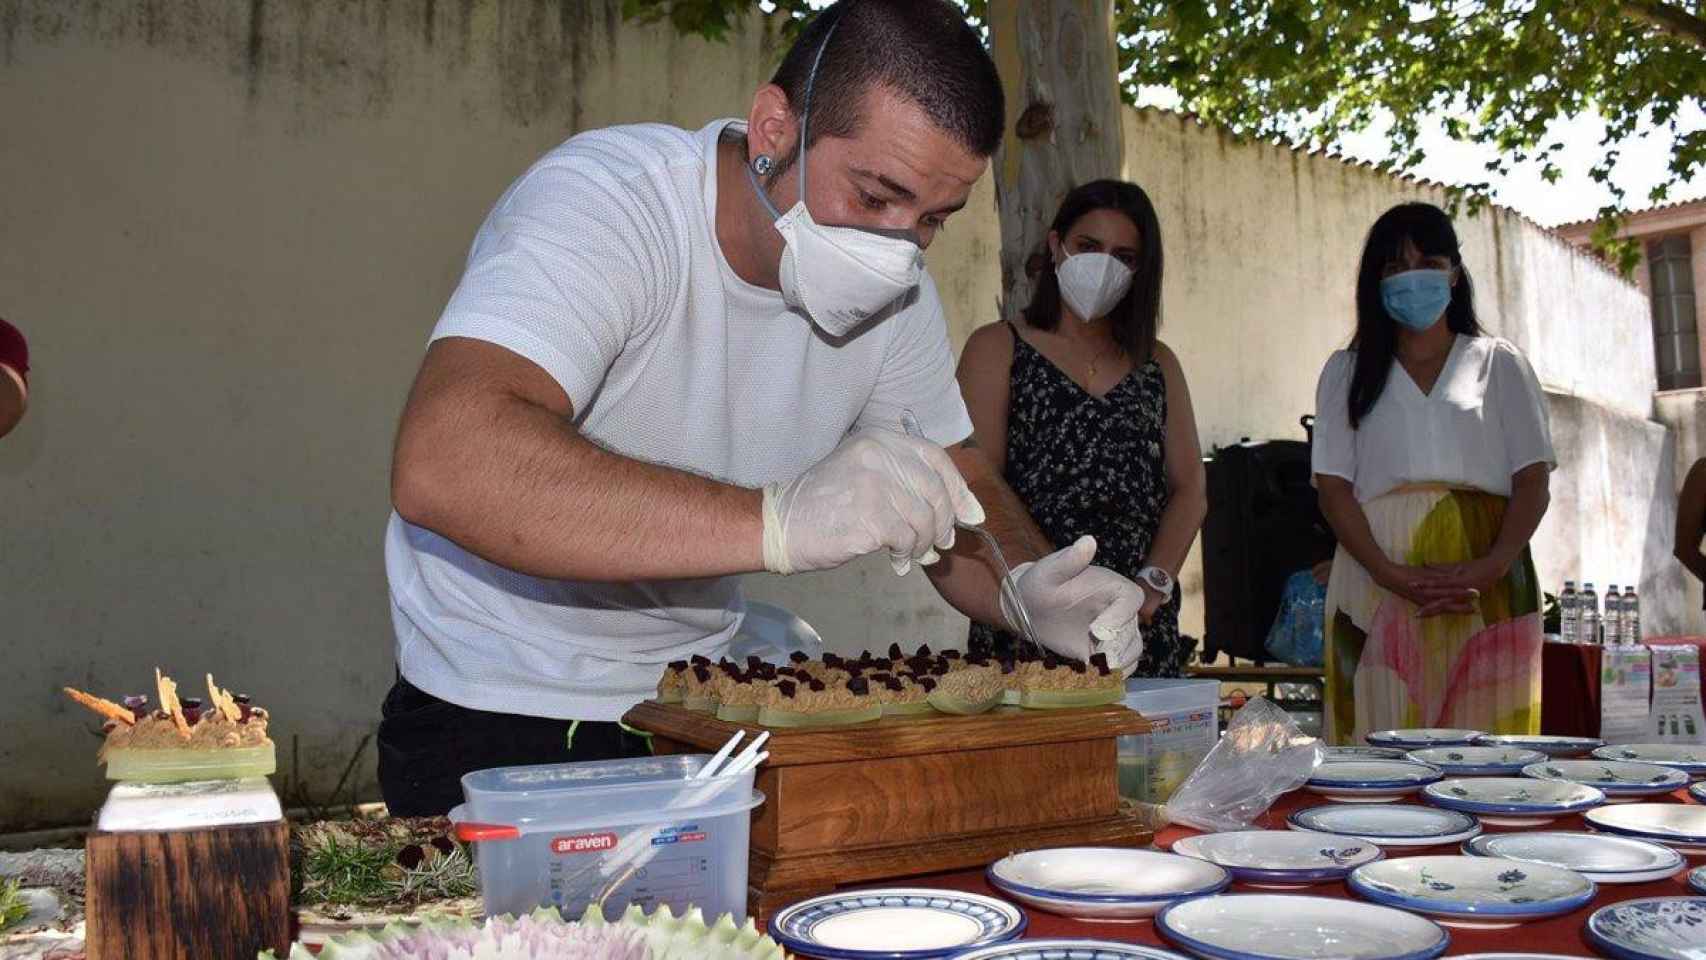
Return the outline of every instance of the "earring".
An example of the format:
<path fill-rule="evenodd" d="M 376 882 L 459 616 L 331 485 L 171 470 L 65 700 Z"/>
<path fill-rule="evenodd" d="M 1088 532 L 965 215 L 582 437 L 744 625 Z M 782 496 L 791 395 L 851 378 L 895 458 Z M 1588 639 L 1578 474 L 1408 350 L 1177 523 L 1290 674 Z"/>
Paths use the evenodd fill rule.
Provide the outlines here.
<path fill-rule="evenodd" d="M 769 155 L 759 154 L 752 162 L 752 167 L 755 173 L 761 176 L 768 176 L 773 170 L 775 165 L 773 160 Z"/>

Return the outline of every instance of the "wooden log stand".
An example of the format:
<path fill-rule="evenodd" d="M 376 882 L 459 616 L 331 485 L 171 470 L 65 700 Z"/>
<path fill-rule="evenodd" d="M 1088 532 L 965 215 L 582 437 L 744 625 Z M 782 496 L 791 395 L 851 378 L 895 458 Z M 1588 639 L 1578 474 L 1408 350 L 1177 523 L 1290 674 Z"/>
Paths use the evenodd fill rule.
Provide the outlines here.
<path fill-rule="evenodd" d="M 290 947 L 289 828 L 283 819 L 268 823 L 164 831 L 90 832 L 86 842 L 86 944 L 88 960 L 210 960 L 214 958 L 254 958 L 261 950 L 272 949 L 281 957 Z"/>
<path fill-rule="evenodd" d="M 1145 846 L 1153 833 L 1121 810 L 1116 767 L 1116 737 L 1147 732 L 1150 724 L 1132 710 L 1116 705 L 1059 711 L 1001 708 L 985 715 L 894 718 L 841 728 L 771 728 L 770 759 L 759 770 L 756 786 L 767 798 L 754 812 L 750 849 L 748 913 L 762 925 L 781 906 L 849 884 L 986 865 L 1012 852 L 1068 845 Z M 744 726 L 752 735 L 765 728 L 722 722 L 707 714 L 647 701 L 627 713 L 626 723 L 652 733 L 655 753 L 713 752 Z"/>

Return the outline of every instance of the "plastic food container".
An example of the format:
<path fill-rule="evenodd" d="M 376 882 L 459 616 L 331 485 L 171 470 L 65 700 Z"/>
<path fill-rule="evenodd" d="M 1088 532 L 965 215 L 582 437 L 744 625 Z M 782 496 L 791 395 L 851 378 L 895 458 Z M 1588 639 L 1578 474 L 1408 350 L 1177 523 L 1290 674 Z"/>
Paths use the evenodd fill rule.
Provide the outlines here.
<path fill-rule="evenodd" d="M 1150 734 L 1118 737 L 1117 755 L 1119 787 L 1122 798 L 1149 803 L 1164 803 L 1214 746 L 1218 738 L 1219 683 L 1211 679 L 1154 678 L 1128 680 L 1124 704 L 1150 721 L 1152 728 Z"/>
<path fill-rule="evenodd" d="M 472 772 L 461 778 L 466 802 L 449 813 L 459 838 L 474 845 L 486 915 L 522 914 L 547 905 L 575 918 L 591 903 L 601 902 L 606 916 L 614 916 L 633 903 L 649 911 L 666 904 L 677 913 L 696 905 L 709 919 L 725 913 L 745 919 L 751 813 L 765 798 L 752 788 L 755 772 L 691 781 L 709 759 L 705 754 L 497 768 Z"/>

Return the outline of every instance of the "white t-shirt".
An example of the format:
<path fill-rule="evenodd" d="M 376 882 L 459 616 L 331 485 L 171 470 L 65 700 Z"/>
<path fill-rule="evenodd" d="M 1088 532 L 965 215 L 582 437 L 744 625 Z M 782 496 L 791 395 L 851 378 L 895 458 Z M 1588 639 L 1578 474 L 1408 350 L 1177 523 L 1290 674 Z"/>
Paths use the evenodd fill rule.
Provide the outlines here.
<path fill-rule="evenodd" d="M 1352 480 L 1358 501 L 1365 503 L 1404 485 L 1438 483 L 1510 496 L 1512 474 L 1537 462 L 1556 467 L 1544 394 L 1528 362 L 1514 346 L 1500 338 L 1457 336 L 1432 391 L 1424 395 L 1399 362 L 1393 361 L 1386 384 L 1374 406 L 1353 431 L 1348 421 L 1348 398 L 1356 354 L 1342 349 L 1329 358 L 1318 383 L 1312 457 L 1312 472 Z"/>
<path fill-rule="evenodd" d="M 832 342 L 774 292 L 747 284 L 731 271 L 715 239 L 717 145 L 727 120 L 692 131 L 657 124 L 617 127 L 579 134 L 543 157 L 505 192 L 478 232 L 463 277 L 431 336 L 488 340 L 535 362 L 565 389 L 581 434 L 616 452 L 751 488 L 796 476 L 828 454 L 850 429 L 866 425 L 899 429 L 902 408 L 914 411 L 926 436 L 946 446 L 967 438 L 973 429 L 954 377 L 954 362 L 939 296 L 928 275 L 914 293 L 847 341 Z M 392 513 L 386 535 L 386 559 L 400 671 L 411 683 L 443 699 L 474 709 L 568 719 L 613 720 L 653 690 L 664 664 L 697 653 L 716 658 L 736 631 L 745 607 L 734 577 L 611 584 L 545 580 L 503 569 Z"/>

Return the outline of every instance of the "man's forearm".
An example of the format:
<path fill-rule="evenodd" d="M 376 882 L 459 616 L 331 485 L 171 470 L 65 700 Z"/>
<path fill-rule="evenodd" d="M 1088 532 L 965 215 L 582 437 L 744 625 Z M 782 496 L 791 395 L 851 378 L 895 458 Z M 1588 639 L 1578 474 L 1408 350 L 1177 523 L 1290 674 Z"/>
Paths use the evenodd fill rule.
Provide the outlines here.
<path fill-rule="evenodd" d="M 690 578 L 763 570 L 761 493 L 621 456 L 594 445 L 557 414 L 514 396 L 450 396 L 443 400 L 454 413 L 406 424 L 399 438 L 393 470 L 393 501 L 403 518 L 448 538 L 482 558 L 518 572 L 546 578 L 602 581 Z"/>

